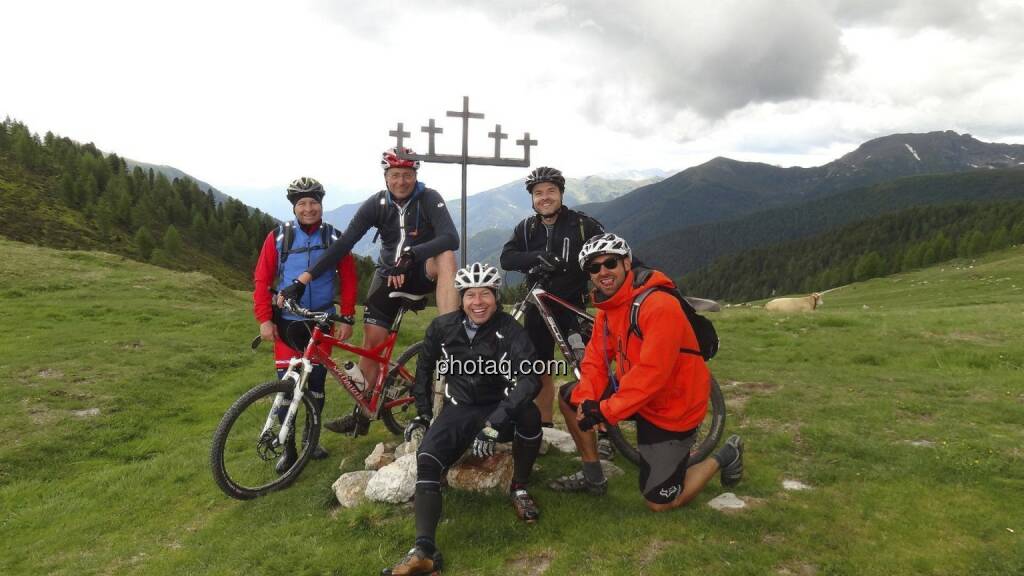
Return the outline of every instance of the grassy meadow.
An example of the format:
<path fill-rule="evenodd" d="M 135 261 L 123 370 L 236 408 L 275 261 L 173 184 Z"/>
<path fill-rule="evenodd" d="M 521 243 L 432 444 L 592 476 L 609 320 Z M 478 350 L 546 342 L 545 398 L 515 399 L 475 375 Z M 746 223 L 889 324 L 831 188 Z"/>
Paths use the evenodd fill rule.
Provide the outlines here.
<path fill-rule="evenodd" d="M 834 290 L 816 313 L 778 316 L 756 307 L 731 307 L 714 316 L 723 348 L 712 364 L 729 404 L 727 432 L 743 434 L 747 447 L 747 478 L 732 490 L 749 503 L 745 510 L 722 514 L 705 504 L 723 491 L 715 479 L 690 507 L 657 516 L 647 511 L 636 488 L 637 472 L 628 462 L 605 498 L 554 494 L 545 484 L 578 466 L 570 456 L 551 453 L 538 459 L 533 493 L 543 511 L 537 526 L 520 525 L 504 496 L 447 492 L 439 539 L 449 574 L 570 574 L 1009 575 L 1024 572 L 1024 247 L 1017 246 L 972 262 L 960 261 Z M 0 575 L 377 574 L 409 549 L 414 535 L 411 507 L 369 503 L 349 511 L 336 506 L 330 487 L 341 471 L 357 470 L 376 442 L 392 438 L 379 422 L 368 437 L 353 439 L 323 432 L 330 459 L 311 463 L 291 488 L 251 502 L 232 501 L 214 486 L 207 464 L 211 435 L 225 409 L 247 388 L 273 377 L 270 345 L 253 354 L 247 345 L 256 332 L 249 293 L 229 290 L 203 274 L 173 272 L 99 252 L 58 251 L 0 239 L 0 322 L 7 331 L 0 343 L 0 384 L 6 408 L 0 415 Z M 399 349 L 418 339 L 433 313 L 429 310 L 406 320 Z M 341 390 L 328 383 L 327 419 L 344 412 Z M 812 489 L 796 492 L 782 489 L 784 479 L 800 480 Z"/>

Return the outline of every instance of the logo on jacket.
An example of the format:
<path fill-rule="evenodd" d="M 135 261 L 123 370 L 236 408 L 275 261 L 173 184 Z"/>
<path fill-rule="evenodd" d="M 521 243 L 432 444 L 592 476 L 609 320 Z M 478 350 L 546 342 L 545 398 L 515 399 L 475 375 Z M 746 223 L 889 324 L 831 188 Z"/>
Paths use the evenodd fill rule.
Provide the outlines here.
<path fill-rule="evenodd" d="M 680 485 L 676 485 L 668 488 L 664 488 L 659 491 L 659 494 L 663 497 L 667 499 L 671 499 L 680 492 Z"/>

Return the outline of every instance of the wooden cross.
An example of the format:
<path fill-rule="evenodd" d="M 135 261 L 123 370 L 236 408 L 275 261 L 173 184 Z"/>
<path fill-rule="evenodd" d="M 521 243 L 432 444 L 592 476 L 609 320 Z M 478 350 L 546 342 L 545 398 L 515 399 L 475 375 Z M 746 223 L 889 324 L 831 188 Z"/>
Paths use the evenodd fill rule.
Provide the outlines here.
<path fill-rule="evenodd" d="M 524 160 L 527 166 L 529 165 L 530 157 L 530 147 L 539 143 L 535 140 L 530 139 L 530 133 L 525 131 L 523 139 L 516 141 L 516 144 L 524 147 Z"/>
<path fill-rule="evenodd" d="M 463 147 L 462 154 L 463 158 L 468 158 L 468 122 L 470 118 L 479 119 L 483 119 L 485 114 L 479 113 L 473 113 L 469 111 L 468 96 L 463 96 L 463 107 L 462 111 L 447 111 L 446 114 L 449 117 L 461 117 L 463 120 Z"/>
<path fill-rule="evenodd" d="M 432 117 L 429 121 L 429 125 L 421 127 L 421 131 L 428 134 L 428 154 L 433 155 L 435 154 L 435 134 L 443 133 L 443 128 L 437 127 L 435 125 L 435 121 Z"/>
<path fill-rule="evenodd" d="M 494 158 L 500 158 L 500 149 L 501 139 L 508 139 L 508 134 L 502 133 L 500 124 L 496 124 L 494 132 L 489 132 L 487 136 L 495 139 L 495 147 Z"/>
<path fill-rule="evenodd" d="M 402 151 L 404 138 L 411 136 L 409 132 L 404 131 L 402 122 L 397 123 L 397 129 L 389 132 L 389 135 L 397 138 L 397 147 L 400 153 Z"/>

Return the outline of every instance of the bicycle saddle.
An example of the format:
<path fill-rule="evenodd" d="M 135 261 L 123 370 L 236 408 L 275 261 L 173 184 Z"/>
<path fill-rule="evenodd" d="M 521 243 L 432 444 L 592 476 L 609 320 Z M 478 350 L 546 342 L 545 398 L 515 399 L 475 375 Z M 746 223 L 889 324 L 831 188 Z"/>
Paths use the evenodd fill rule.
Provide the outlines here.
<path fill-rule="evenodd" d="M 425 309 L 426 305 L 426 295 L 418 295 L 397 291 L 393 291 L 389 293 L 389 297 L 399 299 L 403 308 L 412 311 L 419 311 Z"/>

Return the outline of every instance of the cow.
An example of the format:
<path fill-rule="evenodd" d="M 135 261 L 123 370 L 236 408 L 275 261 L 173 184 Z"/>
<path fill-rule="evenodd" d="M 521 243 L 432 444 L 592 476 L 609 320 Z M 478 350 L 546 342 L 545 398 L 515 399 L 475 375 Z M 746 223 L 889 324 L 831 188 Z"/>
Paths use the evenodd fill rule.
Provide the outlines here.
<path fill-rule="evenodd" d="M 787 312 L 795 312 L 812 311 L 822 305 L 823 299 L 820 293 L 815 292 L 807 296 L 790 298 L 778 298 L 768 301 L 763 308 L 770 311 Z"/>

